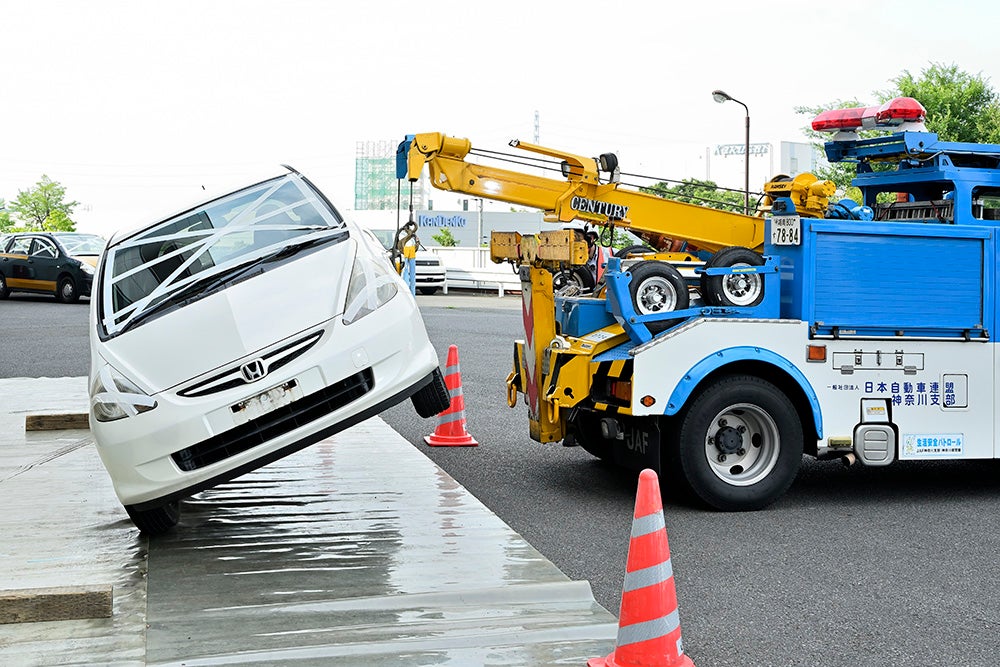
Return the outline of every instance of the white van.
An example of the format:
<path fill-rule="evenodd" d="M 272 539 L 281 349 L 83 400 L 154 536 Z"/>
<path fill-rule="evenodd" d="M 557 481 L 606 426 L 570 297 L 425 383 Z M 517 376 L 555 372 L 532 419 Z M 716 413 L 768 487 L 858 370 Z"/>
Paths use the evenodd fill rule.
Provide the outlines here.
<path fill-rule="evenodd" d="M 133 522 L 147 534 L 167 530 L 178 521 L 178 499 L 269 463 L 411 397 L 419 415 L 429 418 L 448 407 L 448 393 L 415 302 L 372 235 L 345 220 L 308 180 L 294 171 L 249 186 L 110 241 L 96 273 L 91 308 L 90 420 L 98 451 Z"/>

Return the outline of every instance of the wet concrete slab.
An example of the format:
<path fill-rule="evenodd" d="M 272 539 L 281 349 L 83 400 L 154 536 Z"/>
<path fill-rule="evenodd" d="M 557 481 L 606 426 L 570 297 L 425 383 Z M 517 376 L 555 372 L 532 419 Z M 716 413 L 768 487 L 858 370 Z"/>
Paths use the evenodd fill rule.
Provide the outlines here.
<path fill-rule="evenodd" d="M 418 450 L 377 417 L 253 473 L 182 501 L 182 519 L 175 532 L 147 541 L 127 522 L 86 431 L 23 433 L 23 414 L 35 410 L 83 409 L 86 387 L 80 378 L 59 380 L 0 380 L 0 500 L 18 509 L 1 518 L 0 589 L 113 582 L 115 615 L 110 619 L 0 626 L 0 664 L 83 664 L 218 665 L 226 664 L 363 665 L 579 665 L 614 648 L 616 618 L 595 603 L 588 583 L 571 580 Z"/>
<path fill-rule="evenodd" d="M 111 585 L 113 589 L 111 618 L 8 624 L 0 624 L 0 665 L 61 665 L 78 664 L 143 665 L 145 660 L 145 622 L 146 604 L 145 567 L 146 545 L 121 508 L 87 430 L 25 432 L 25 415 L 49 412 L 86 411 L 86 380 L 82 378 L 0 380 L 0 523 L 0 590 Z"/>

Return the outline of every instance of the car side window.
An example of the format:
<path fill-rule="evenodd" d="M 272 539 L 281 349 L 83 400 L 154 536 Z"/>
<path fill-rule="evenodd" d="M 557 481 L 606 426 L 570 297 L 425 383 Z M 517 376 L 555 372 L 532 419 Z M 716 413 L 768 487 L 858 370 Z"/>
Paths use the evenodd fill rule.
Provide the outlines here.
<path fill-rule="evenodd" d="M 31 256 L 49 258 L 54 258 L 58 257 L 58 253 L 53 243 L 44 238 L 35 238 L 32 248 Z"/>
<path fill-rule="evenodd" d="M 10 254 L 28 255 L 31 245 L 32 237 L 19 237 L 14 240 L 7 252 Z"/>

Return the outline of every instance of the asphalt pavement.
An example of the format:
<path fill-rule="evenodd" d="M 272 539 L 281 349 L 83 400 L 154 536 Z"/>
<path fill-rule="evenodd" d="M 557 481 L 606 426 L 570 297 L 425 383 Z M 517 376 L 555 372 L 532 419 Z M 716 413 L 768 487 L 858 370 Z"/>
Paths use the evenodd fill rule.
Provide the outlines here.
<path fill-rule="evenodd" d="M 1000 463 L 993 461 L 905 463 L 879 469 L 804 459 L 800 474 L 787 494 L 766 511 L 729 514 L 712 512 L 668 501 L 665 511 L 686 650 L 699 667 L 750 665 L 797 666 L 842 665 L 995 667 L 1000 649 L 1000 599 L 992 593 L 1000 582 L 996 558 L 1000 544 Z M 524 407 L 507 408 L 503 383 L 511 365 L 513 339 L 521 336 L 520 297 L 491 294 L 472 296 L 454 291 L 449 295 L 417 296 L 422 315 L 443 365 L 450 343 L 459 346 L 468 428 L 480 444 L 472 448 L 429 448 L 422 442 L 435 420 L 420 420 L 406 403 L 383 414 L 383 418 L 412 445 L 425 453 L 571 579 L 591 581 L 597 602 L 614 613 L 618 610 L 636 481 L 635 475 L 606 466 L 578 449 L 535 443 L 528 438 Z M 4 345 L 0 376 L 10 372 L 12 351 L 44 361 L 63 354 L 67 370 L 54 369 L 46 374 L 71 377 L 86 372 L 86 346 L 74 331 L 86 333 L 86 307 L 15 300 L 0 303 L 0 318 L 43 322 L 23 330 L 23 346 Z"/>

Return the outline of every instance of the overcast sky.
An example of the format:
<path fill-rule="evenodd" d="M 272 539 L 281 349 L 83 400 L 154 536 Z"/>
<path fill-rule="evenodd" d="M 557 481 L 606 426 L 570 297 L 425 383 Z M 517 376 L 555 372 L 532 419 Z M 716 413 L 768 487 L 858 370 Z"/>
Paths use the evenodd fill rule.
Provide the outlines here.
<path fill-rule="evenodd" d="M 800 128 L 809 122 L 792 108 L 846 98 L 870 101 L 905 69 L 917 74 L 931 63 L 955 64 L 1000 86 L 1000 4 L 993 0 L 865 0 L 830 2 L 727 0 L 627 2 L 551 1 L 454 2 L 257 0 L 180 2 L 0 0 L 2 95 L 0 102 L 0 198 L 10 200 L 45 174 L 67 186 L 67 197 L 82 203 L 75 216 L 80 230 L 108 234 L 167 214 L 198 197 L 201 187 L 235 181 L 286 162 L 315 181 L 341 209 L 353 208 L 355 144 L 360 141 L 399 141 L 407 133 L 438 131 L 471 139 L 474 146 L 502 150 L 511 138 L 533 140 L 535 112 L 539 114 L 541 144 L 588 155 L 618 151 L 623 170 L 670 178 L 705 177 L 706 146 L 743 142 L 743 107 L 712 102 L 711 91 L 719 87 L 749 105 L 753 142 L 803 141 Z M 743 186 L 740 157 L 711 158 L 712 176 L 731 188 Z"/>

